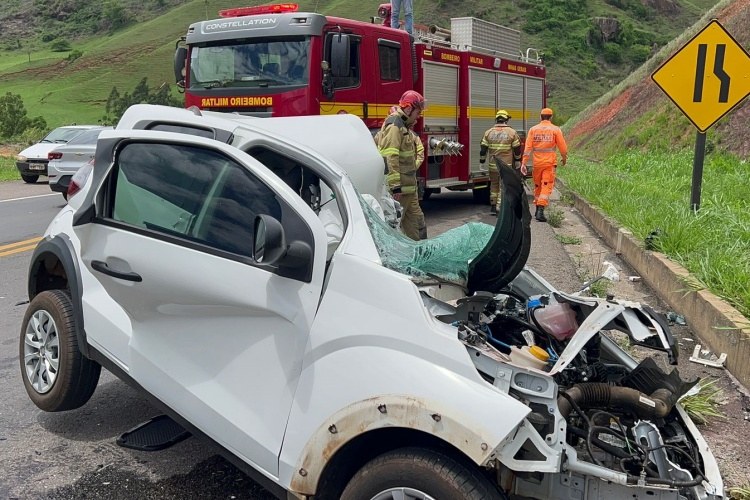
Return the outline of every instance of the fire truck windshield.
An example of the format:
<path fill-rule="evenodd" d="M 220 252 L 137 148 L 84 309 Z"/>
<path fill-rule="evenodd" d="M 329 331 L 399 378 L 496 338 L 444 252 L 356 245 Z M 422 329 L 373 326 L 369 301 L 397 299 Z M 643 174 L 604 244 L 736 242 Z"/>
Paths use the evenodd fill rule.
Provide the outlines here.
<path fill-rule="evenodd" d="M 307 85 L 309 70 L 309 49 L 310 39 L 306 37 L 288 37 L 283 39 L 249 40 L 235 43 L 215 44 L 204 46 L 192 46 L 190 53 L 189 75 L 190 89 L 272 87 Z"/>

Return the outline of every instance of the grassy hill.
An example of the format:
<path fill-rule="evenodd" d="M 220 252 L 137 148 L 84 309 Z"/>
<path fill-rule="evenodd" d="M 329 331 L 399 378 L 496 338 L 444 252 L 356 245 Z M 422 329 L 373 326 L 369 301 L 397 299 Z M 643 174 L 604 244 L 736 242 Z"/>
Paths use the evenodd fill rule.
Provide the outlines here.
<path fill-rule="evenodd" d="M 71 7 L 82 0 L 52 0 L 53 8 L 41 11 L 42 0 L 8 0 L 8 7 L 0 19 L 8 28 L 0 39 L 0 89 L 22 95 L 29 117 L 42 115 L 51 126 L 72 122 L 95 122 L 103 116 L 105 102 L 114 85 L 121 93 L 131 91 L 139 80 L 146 76 L 151 87 L 173 83 L 172 58 L 175 42 L 192 21 L 215 17 L 218 9 L 263 2 L 228 0 L 196 0 L 184 2 L 177 0 L 113 0 L 107 4 L 120 5 L 129 24 L 123 29 L 114 29 L 112 23 L 97 19 L 95 11 L 85 10 L 85 16 Z M 612 87 L 649 57 L 653 48 L 663 46 L 697 19 L 718 0 L 537 0 L 471 0 L 455 3 L 438 0 L 415 0 L 415 22 L 448 26 L 450 17 L 475 16 L 522 30 L 522 47 L 531 46 L 542 50 L 548 63 L 549 103 L 558 109 L 558 120 L 572 116 Z M 365 20 L 375 13 L 382 0 L 317 0 L 300 2 L 300 9 Z M 603 36 L 599 25 L 601 18 L 615 20 L 619 33 Z M 62 39 L 82 55 L 74 60 L 68 51 L 56 52 L 52 50 L 54 43 Z M 50 16 L 43 33 L 37 33 L 35 19 L 42 12 Z M 113 14 L 102 11 L 97 15 L 102 18 Z M 87 10 L 94 4 L 83 2 Z"/>

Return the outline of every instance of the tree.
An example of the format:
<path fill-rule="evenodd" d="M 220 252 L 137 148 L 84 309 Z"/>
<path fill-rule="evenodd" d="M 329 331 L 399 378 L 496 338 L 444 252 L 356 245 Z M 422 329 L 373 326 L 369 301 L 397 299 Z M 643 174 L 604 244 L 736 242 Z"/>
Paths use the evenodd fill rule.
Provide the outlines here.
<path fill-rule="evenodd" d="M 11 137 L 21 133 L 28 127 L 29 121 L 24 103 L 20 95 L 7 92 L 4 96 L 0 97 L 0 136 L 5 137 Z"/>
<path fill-rule="evenodd" d="M 171 95 L 171 90 L 169 85 L 164 83 L 156 89 L 151 90 L 148 85 L 147 79 L 145 76 L 136 86 L 131 94 L 126 92 L 122 97 L 116 87 L 113 87 L 107 100 L 105 110 L 103 121 L 107 123 L 116 123 L 120 118 L 127 108 L 134 104 L 143 103 L 154 104 L 158 104 L 170 106 L 180 106 L 180 102 Z"/>
<path fill-rule="evenodd" d="M 114 31 L 126 26 L 131 22 L 131 18 L 129 14 L 119 1 L 111 0 L 105 4 L 102 12 L 103 22 L 109 29 L 109 31 Z"/>

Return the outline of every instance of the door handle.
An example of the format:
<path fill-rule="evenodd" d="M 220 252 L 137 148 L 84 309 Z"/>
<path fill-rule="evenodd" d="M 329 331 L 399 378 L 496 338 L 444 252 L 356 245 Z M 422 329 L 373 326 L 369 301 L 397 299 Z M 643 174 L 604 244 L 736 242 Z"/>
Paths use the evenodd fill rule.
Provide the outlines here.
<path fill-rule="evenodd" d="M 94 260 L 91 263 L 92 268 L 104 274 L 120 279 L 136 282 L 142 282 L 142 278 L 139 274 L 132 272 L 124 272 L 116 271 L 110 268 L 106 262 Z"/>

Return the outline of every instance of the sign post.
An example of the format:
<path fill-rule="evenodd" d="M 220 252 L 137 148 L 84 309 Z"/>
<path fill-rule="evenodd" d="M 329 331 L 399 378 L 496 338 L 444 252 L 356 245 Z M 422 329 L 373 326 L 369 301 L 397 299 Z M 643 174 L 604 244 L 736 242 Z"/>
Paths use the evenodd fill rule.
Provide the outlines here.
<path fill-rule="evenodd" d="M 693 184 L 691 194 L 691 208 L 696 211 L 699 209 L 704 155 L 705 151 L 706 131 L 750 94 L 750 55 L 726 30 L 715 18 L 650 75 L 653 81 L 657 84 L 698 129 L 696 140 L 693 170 Z"/>
<path fill-rule="evenodd" d="M 690 203 L 691 209 L 695 212 L 699 211 L 701 193 L 703 166 L 705 153 L 706 133 L 704 132 L 697 132 L 696 139 L 694 156 L 692 182 L 691 189 L 691 198 Z"/>

